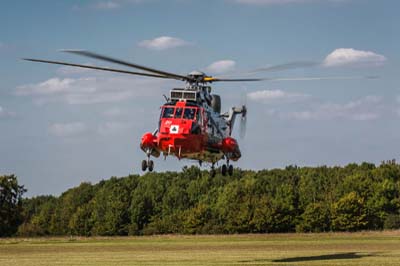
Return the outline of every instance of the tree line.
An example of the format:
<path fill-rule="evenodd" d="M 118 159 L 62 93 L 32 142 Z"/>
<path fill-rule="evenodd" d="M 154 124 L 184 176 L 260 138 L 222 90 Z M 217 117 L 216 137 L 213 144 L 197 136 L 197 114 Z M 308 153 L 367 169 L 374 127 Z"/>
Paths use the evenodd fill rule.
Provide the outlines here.
<path fill-rule="evenodd" d="M 24 187 L 19 185 L 15 176 L 0 176 L 0 236 L 47 236 L 66 235 L 97 236 L 167 234 L 212 234 L 345 231 L 394 229 L 400 228 L 400 165 L 390 161 L 377 166 L 370 163 L 352 164 L 342 167 L 305 167 L 289 166 L 284 169 L 277 169 L 256 171 L 235 169 L 233 177 L 218 175 L 214 177 L 196 167 L 185 167 L 181 172 L 148 173 L 142 176 L 134 175 L 120 178 L 112 177 L 96 184 L 82 183 L 77 187 L 67 190 L 59 196 L 39 196 L 23 199 L 22 194 L 26 191 Z"/>

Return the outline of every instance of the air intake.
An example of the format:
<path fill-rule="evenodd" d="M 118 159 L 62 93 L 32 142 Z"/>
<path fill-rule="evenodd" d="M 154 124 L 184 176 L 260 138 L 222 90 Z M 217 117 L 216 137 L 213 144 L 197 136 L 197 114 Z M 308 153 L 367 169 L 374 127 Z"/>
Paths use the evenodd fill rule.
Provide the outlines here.
<path fill-rule="evenodd" d="M 177 88 L 170 91 L 170 99 L 173 100 L 179 100 L 196 101 L 197 99 L 197 92 L 195 91 L 190 91 L 182 89 Z"/>

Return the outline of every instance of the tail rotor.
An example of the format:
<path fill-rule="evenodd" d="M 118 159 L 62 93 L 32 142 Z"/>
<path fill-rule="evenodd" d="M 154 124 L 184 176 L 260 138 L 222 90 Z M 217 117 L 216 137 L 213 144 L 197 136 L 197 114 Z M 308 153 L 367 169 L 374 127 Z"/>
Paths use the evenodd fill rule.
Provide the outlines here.
<path fill-rule="evenodd" d="M 247 125 L 247 109 L 246 105 L 243 105 L 242 108 L 242 112 L 240 122 L 240 138 L 243 139 L 245 138 Z"/>
<path fill-rule="evenodd" d="M 243 90 L 241 99 L 242 107 L 242 111 L 241 115 L 240 124 L 239 131 L 240 129 L 239 135 L 241 139 L 244 139 L 246 134 L 247 122 L 247 96 L 246 89 Z"/>

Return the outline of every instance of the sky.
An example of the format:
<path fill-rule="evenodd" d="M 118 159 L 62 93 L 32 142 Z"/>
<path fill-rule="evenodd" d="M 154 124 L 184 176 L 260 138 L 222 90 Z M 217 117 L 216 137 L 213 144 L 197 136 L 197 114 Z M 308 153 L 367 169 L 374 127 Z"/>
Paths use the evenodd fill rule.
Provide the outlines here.
<path fill-rule="evenodd" d="M 400 1 L 390 0 L 167 0 L 17 1 L 2 1 L 0 11 L 0 174 L 17 174 L 20 183 L 28 189 L 27 196 L 46 194 L 56 195 L 83 182 L 96 182 L 114 176 L 141 174 L 140 163 L 145 157 L 139 146 L 141 136 L 157 127 L 160 107 L 164 102 L 163 93 L 168 95 L 171 88 L 184 86 L 184 83 L 113 73 L 109 73 L 22 61 L 21 58 L 40 58 L 109 67 L 122 67 L 61 52 L 62 49 L 84 49 L 175 73 L 186 74 L 193 70 L 200 70 L 215 76 L 243 76 L 276 78 L 349 77 L 344 79 L 288 80 L 247 83 L 213 83 L 213 92 L 222 95 L 222 110 L 246 102 L 248 109 L 247 133 L 245 139 L 238 139 L 243 157 L 233 165 L 244 169 L 268 169 L 296 165 L 300 166 L 341 165 L 366 161 L 378 164 L 383 160 L 399 159 L 400 141 L 400 58 L 398 50 L 400 46 Z M 165 161 L 161 158 L 155 160 L 155 171 L 179 170 L 192 162 L 169 157 Z M 291 62 L 311 62 L 307 67 L 277 71 L 253 71 Z"/>

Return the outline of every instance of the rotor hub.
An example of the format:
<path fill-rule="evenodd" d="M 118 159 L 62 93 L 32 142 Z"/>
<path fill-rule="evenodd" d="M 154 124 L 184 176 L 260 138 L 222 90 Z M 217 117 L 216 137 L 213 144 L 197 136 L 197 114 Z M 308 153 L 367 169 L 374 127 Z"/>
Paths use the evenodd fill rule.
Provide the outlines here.
<path fill-rule="evenodd" d="M 204 83 L 204 79 L 208 76 L 203 72 L 195 70 L 195 71 L 190 72 L 187 76 L 188 78 L 188 82 L 192 84 L 195 83 Z"/>

